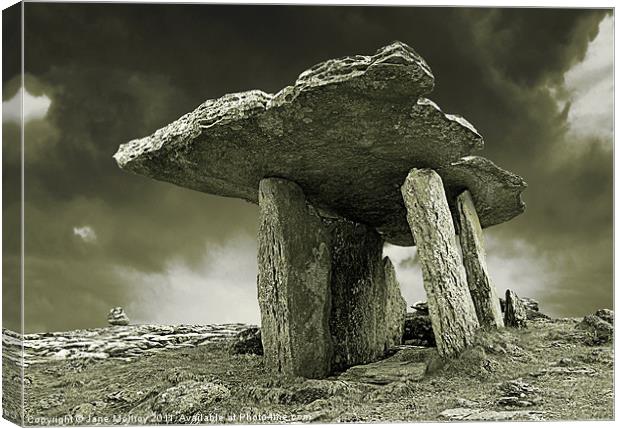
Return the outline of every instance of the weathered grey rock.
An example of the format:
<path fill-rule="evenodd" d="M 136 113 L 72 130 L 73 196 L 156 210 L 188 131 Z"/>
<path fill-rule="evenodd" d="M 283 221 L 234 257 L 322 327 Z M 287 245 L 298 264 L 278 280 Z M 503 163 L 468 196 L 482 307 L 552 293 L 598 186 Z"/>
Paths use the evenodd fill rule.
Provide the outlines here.
<path fill-rule="evenodd" d="M 595 315 L 600 318 L 609 323 L 612 325 L 614 324 L 614 311 L 609 309 L 600 309 L 596 311 Z"/>
<path fill-rule="evenodd" d="M 503 406 L 518 407 L 530 407 L 540 402 L 539 390 L 535 387 L 525 382 L 521 378 L 507 381 L 500 384 L 499 389 L 503 395 L 496 400 L 496 404 Z"/>
<path fill-rule="evenodd" d="M 400 384 L 412 381 L 417 381 L 421 379 L 425 376 L 430 361 L 436 359 L 436 351 L 417 347 L 412 347 L 400 346 L 394 354 L 389 357 L 373 363 L 358 365 L 351 367 L 346 371 L 338 376 L 339 381 L 355 382 L 379 385 L 394 384 Z"/>
<path fill-rule="evenodd" d="M 534 311 L 538 312 L 540 310 L 539 307 L 539 302 L 536 300 L 532 298 L 528 297 L 520 297 L 521 302 L 522 302 L 524 307 L 528 310 Z M 503 312 L 505 312 L 505 303 L 506 303 L 505 299 L 500 297 L 499 300 L 502 313 Z"/>
<path fill-rule="evenodd" d="M 486 252 L 484 248 L 482 230 L 470 192 L 466 190 L 457 197 L 457 209 L 459 216 L 459 237 L 462 251 L 463 263 L 466 273 L 469 290 L 475 307 L 478 320 L 482 328 L 492 329 L 504 327 L 501 310 L 495 286 L 491 281 L 488 272 L 486 262 Z"/>
<path fill-rule="evenodd" d="M 122 307 L 116 307 L 111 309 L 108 315 L 107 320 L 110 325 L 117 326 L 127 326 L 129 323 L 129 319 Z"/>
<path fill-rule="evenodd" d="M 595 376 L 598 372 L 594 369 L 585 366 L 577 367 L 554 366 L 550 367 L 544 368 L 534 372 L 530 373 L 530 376 L 539 377 L 549 375 L 558 375 L 565 376 L 570 375 L 591 376 Z"/>
<path fill-rule="evenodd" d="M 295 83 L 274 95 L 257 90 L 227 95 L 219 99 L 207 101 L 195 110 L 151 135 L 122 145 L 114 157 L 121 168 L 156 179 L 203 192 L 258 202 L 258 183 L 263 177 L 278 176 L 298 183 L 313 206 L 327 214 L 340 216 L 375 227 L 388 242 L 401 245 L 414 245 L 398 189 L 412 167 L 437 169 L 454 196 L 465 188 L 470 189 L 483 227 L 503 222 L 521 213 L 524 208 L 519 196 L 525 184 L 519 178 L 500 169 L 485 159 L 460 159 L 483 147 L 483 140 L 472 125 L 460 117 L 443 113 L 437 105 L 422 96 L 433 89 L 433 75 L 424 60 L 407 45 L 397 42 L 378 50 L 374 56 L 358 56 L 326 61 L 301 74 Z"/>
<path fill-rule="evenodd" d="M 484 228 L 505 222 L 522 213 L 525 209 L 525 204 L 521 198 L 521 194 L 528 185 L 521 177 L 499 167 L 491 161 L 481 156 L 467 156 L 463 158 L 437 170 L 443 180 L 448 202 L 455 219 L 455 223 L 458 223 L 458 211 L 456 207 L 456 199 L 461 192 L 466 189 L 470 192 L 480 224 Z"/>
<path fill-rule="evenodd" d="M 425 375 L 427 368 L 427 363 L 418 361 L 380 361 L 375 363 L 353 366 L 339 376 L 339 379 L 347 381 L 384 385 L 395 382 L 416 381 L 421 380 Z"/>
<path fill-rule="evenodd" d="M 230 391 L 222 385 L 209 382 L 203 382 L 191 380 L 181 383 L 165 390 L 156 397 L 152 405 L 152 409 L 156 412 L 160 414 L 166 415 L 170 422 L 177 422 L 182 418 L 188 418 L 195 414 L 200 413 L 207 414 L 213 404 L 230 398 Z"/>
<path fill-rule="evenodd" d="M 504 316 L 504 323 L 506 327 L 521 328 L 527 328 L 527 313 L 524 304 L 514 292 L 510 290 L 506 290 L 505 298 L 506 304 Z"/>
<path fill-rule="evenodd" d="M 529 407 L 533 406 L 541 400 L 536 401 L 532 401 L 521 398 L 514 396 L 504 396 L 500 397 L 496 400 L 496 404 L 500 406 L 513 407 Z"/>
<path fill-rule="evenodd" d="M 294 183 L 283 179 L 267 178 L 260 181 L 259 203 L 258 264 L 258 296 L 261 313 L 261 324 L 263 348 L 268 367 L 287 375 L 320 378 L 325 376 L 330 372 L 331 340 L 329 332 L 331 263 L 329 237 L 320 219 L 307 204 L 302 189 Z"/>
<path fill-rule="evenodd" d="M 413 345 L 431 347 L 436 346 L 435 337 L 433 331 L 431 319 L 429 315 L 422 315 L 416 312 L 411 313 L 407 313 L 405 319 L 403 338 L 403 343 Z"/>
<path fill-rule="evenodd" d="M 350 382 L 319 379 L 306 379 L 302 381 L 288 384 L 285 388 L 271 386 L 267 387 L 255 386 L 250 386 L 244 388 L 243 395 L 249 400 L 257 403 L 264 404 L 303 405 L 319 401 L 320 404 L 339 396 L 344 397 L 348 399 L 357 397 L 363 394 L 369 387 Z"/>
<path fill-rule="evenodd" d="M 545 420 L 545 416 L 548 412 L 536 410 L 524 410 L 498 411 L 481 409 L 463 408 L 454 408 L 452 409 L 447 409 L 440 413 L 439 417 L 449 420 L 462 421 L 460 420 L 469 421 L 540 421 Z"/>
<path fill-rule="evenodd" d="M 537 311 L 533 311 L 529 309 L 526 308 L 526 312 L 527 320 L 551 320 L 551 317 L 541 312 Z"/>
<path fill-rule="evenodd" d="M 539 302 L 533 298 L 525 297 L 520 297 L 521 301 L 525 307 L 527 320 L 549 320 L 552 318 L 547 315 L 539 311 Z M 499 297 L 499 301 L 502 313 L 506 312 L 505 311 L 505 299 Z"/>
<path fill-rule="evenodd" d="M 385 317 L 383 323 L 385 326 L 385 338 L 384 349 L 386 350 L 402 343 L 405 320 L 406 308 L 406 302 L 401 293 L 400 286 L 397 280 L 395 269 L 390 259 L 386 256 L 383 260 L 386 289 L 386 294 Z"/>
<path fill-rule="evenodd" d="M 527 297 L 523 297 L 521 298 L 520 298 L 526 308 L 532 311 L 539 311 L 539 302 L 536 300 L 532 298 Z"/>
<path fill-rule="evenodd" d="M 256 327 L 252 327 L 240 332 L 233 340 L 230 347 L 230 352 L 233 354 L 245 354 L 264 355 L 260 328 Z"/>
<path fill-rule="evenodd" d="M 422 315 L 428 315 L 428 303 L 424 301 L 420 301 L 411 306 L 411 308 L 415 310 L 417 314 Z"/>
<path fill-rule="evenodd" d="M 2 342 L 4 358 L 12 362 L 17 362 L 26 366 L 60 360 L 90 361 L 110 358 L 131 361 L 147 355 L 180 348 L 191 348 L 207 344 L 227 342 L 235 337 L 241 330 L 246 330 L 249 326 L 244 324 L 198 325 L 157 325 L 142 324 L 140 325 L 131 325 L 121 328 L 114 326 L 102 328 L 73 330 L 64 332 L 53 332 L 23 335 L 3 329 Z"/>
<path fill-rule="evenodd" d="M 451 356 L 457 354 L 472 343 L 475 332 L 479 327 L 474 306 L 468 288 L 464 270 L 456 247 L 454 227 L 446 199 L 441 179 L 437 173 L 429 169 L 412 169 L 401 188 L 403 199 L 408 212 L 407 217 L 413 234 L 418 244 L 418 251 L 433 329 L 439 353 L 444 356 Z"/>
<path fill-rule="evenodd" d="M 334 354 L 332 367 L 337 371 L 353 365 L 367 363 L 377 360 L 384 352 L 389 334 L 386 328 L 386 308 L 388 299 L 387 294 L 385 266 L 382 256 L 383 241 L 379 234 L 371 228 L 365 225 L 345 220 L 332 220 L 326 220 L 330 232 L 332 243 L 331 251 L 332 259 L 331 293 L 332 299 L 330 325 Z"/>
<path fill-rule="evenodd" d="M 591 336 L 587 340 L 588 343 L 594 345 L 599 345 L 608 343 L 613 341 L 613 325 L 596 315 L 586 315 L 583 319 L 576 327 L 577 328 L 589 332 Z"/>

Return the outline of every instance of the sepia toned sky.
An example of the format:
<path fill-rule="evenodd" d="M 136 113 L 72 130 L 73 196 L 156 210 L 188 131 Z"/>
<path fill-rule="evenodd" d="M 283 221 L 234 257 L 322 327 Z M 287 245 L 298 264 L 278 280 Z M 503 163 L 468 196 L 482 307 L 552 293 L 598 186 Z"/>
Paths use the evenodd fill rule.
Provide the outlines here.
<path fill-rule="evenodd" d="M 411 45 L 429 62 L 437 83 L 431 98 L 447 112 L 461 114 L 474 124 L 487 142 L 481 154 L 523 177 L 530 184 L 523 196 L 528 208 L 519 218 L 486 230 L 489 271 L 501 294 L 507 288 L 539 300 L 543 311 L 556 316 L 580 316 L 612 304 L 613 15 L 603 10 L 444 8 L 66 4 L 27 3 L 25 15 L 25 193 L 25 312 L 27 332 L 104 326 L 109 307 L 124 306 L 132 321 L 166 323 L 259 322 L 256 288 L 256 252 L 257 206 L 241 201 L 207 195 L 120 171 L 112 158 L 119 144 L 150 134 L 210 98 L 257 87 L 271 93 L 293 82 L 299 73 L 322 60 L 353 54 L 368 54 L 397 39 Z M 14 329 L 16 277 L 17 243 L 19 196 L 4 180 L 4 325 Z M 18 104 L 19 64 L 5 62 L 3 72 L 3 174 L 19 171 L 19 117 L 10 113 Z M 414 248 L 386 246 L 385 252 L 395 261 L 403 293 L 410 304 L 425 297 Z"/>

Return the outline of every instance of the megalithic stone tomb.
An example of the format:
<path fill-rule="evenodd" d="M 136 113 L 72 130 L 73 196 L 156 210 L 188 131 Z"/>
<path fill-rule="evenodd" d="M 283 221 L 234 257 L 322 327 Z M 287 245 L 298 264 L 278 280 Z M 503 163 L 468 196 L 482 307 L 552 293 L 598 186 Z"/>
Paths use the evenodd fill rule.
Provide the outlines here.
<path fill-rule="evenodd" d="M 491 300 L 496 294 L 487 272 L 480 230 L 512 219 L 526 208 L 520 196 L 527 184 L 519 177 L 500 168 L 486 158 L 470 155 L 483 148 L 483 139 L 471 124 L 461 117 L 444 113 L 436 104 L 425 97 L 434 88 L 434 77 L 427 63 L 410 47 L 397 41 L 368 56 L 359 55 L 325 61 L 303 72 L 294 84 L 274 94 L 253 90 L 206 101 L 201 106 L 151 135 L 122 145 L 114 156 L 121 169 L 209 194 L 240 198 L 260 205 L 258 289 L 266 362 L 275 372 L 318 378 L 351 365 L 373 361 L 400 341 L 405 308 L 391 262 L 381 254 L 385 242 L 403 246 L 417 245 L 424 271 L 424 282 L 429 298 L 429 308 L 440 354 L 454 356 L 469 344 L 478 326 L 502 325 Z M 465 262 L 460 257 L 455 233 L 468 232 L 461 240 Z"/>

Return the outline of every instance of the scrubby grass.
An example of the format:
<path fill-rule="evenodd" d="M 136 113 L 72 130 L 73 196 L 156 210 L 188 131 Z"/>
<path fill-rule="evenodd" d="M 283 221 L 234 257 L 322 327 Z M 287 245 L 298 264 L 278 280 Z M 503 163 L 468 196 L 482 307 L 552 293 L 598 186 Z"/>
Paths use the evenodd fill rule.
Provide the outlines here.
<path fill-rule="evenodd" d="M 152 406 L 158 394 L 171 387 L 192 379 L 222 385 L 230 390 L 230 396 L 215 403 L 201 404 L 191 413 L 204 419 L 178 420 L 174 422 L 278 422 L 295 420 L 328 422 L 437 420 L 442 410 L 462 406 L 462 399 L 473 401 L 479 408 L 505 410 L 496 404 L 500 382 L 520 378 L 538 389 L 541 400 L 532 409 L 546 411 L 545 420 L 613 419 L 613 349 L 611 345 L 587 346 L 584 332 L 575 329 L 575 322 L 570 320 L 532 322 L 529 329 L 521 331 L 507 329 L 492 333 L 480 333 L 475 346 L 456 359 L 444 362 L 436 356 L 430 358 L 428 374 L 421 381 L 397 382 L 383 386 L 339 381 L 336 377 L 318 382 L 275 377 L 266 370 L 260 356 L 231 356 L 222 344 L 162 352 L 130 363 L 114 360 L 92 361 L 61 361 L 34 365 L 26 369 L 26 423 L 67 424 L 164 423 L 153 416 Z M 428 358 L 433 352 L 407 356 L 404 352 L 395 358 Z M 558 366 L 566 367 L 566 372 L 540 372 Z M 217 414 L 225 420 L 213 419 Z M 5 365 L 5 370 L 15 370 Z"/>

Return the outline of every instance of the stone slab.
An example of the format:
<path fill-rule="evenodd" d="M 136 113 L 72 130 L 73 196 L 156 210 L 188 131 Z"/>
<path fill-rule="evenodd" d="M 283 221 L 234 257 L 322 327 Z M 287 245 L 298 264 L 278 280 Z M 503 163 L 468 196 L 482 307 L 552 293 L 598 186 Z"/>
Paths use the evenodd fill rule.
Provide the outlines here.
<path fill-rule="evenodd" d="M 461 117 L 444 113 L 436 104 L 424 97 L 433 89 L 434 78 L 426 62 L 409 46 L 396 42 L 380 49 L 372 56 L 355 56 L 326 61 L 302 73 L 294 84 L 273 95 L 257 90 L 227 95 L 204 103 L 195 110 L 149 136 L 121 145 L 114 157 L 121 168 L 149 177 L 207 193 L 258 202 L 258 183 L 264 177 L 280 177 L 296 182 L 303 190 L 308 200 L 324 215 L 338 215 L 376 228 L 388 242 L 399 245 L 413 245 L 399 188 L 411 168 L 445 168 L 446 184 L 457 189 L 470 187 L 483 227 L 505 221 L 522 212 L 521 204 L 498 205 L 493 191 L 512 175 L 500 174 L 492 168 L 476 168 L 478 164 L 458 163 L 459 159 L 483 148 L 483 139 L 471 124 Z M 520 200 L 520 188 L 513 188 L 504 199 Z"/>
<path fill-rule="evenodd" d="M 509 410 L 501 411 L 481 409 L 463 408 L 454 408 L 450 409 L 447 409 L 440 413 L 439 417 L 445 419 L 455 421 L 540 421 L 545 420 L 547 412 L 538 410 Z"/>
<path fill-rule="evenodd" d="M 470 192 L 481 227 L 484 228 L 505 222 L 524 212 L 526 206 L 521 197 L 522 192 L 527 188 L 527 183 L 519 176 L 501 168 L 488 159 L 480 156 L 468 156 L 437 170 L 442 179 L 451 211 L 455 219 L 458 219 L 458 210 L 456 206 L 456 199 L 465 189 Z"/>
<path fill-rule="evenodd" d="M 507 289 L 505 295 L 505 300 L 504 323 L 506 327 L 521 328 L 527 328 L 527 311 L 524 304 L 514 291 Z"/>
<path fill-rule="evenodd" d="M 331 294 L 332 300 L 330 322 L 330 329 L 334 352 L 332 366 L 334 370 L 341 370 L 352 365 L 368 363 L 376 360 L 382 356 L 385 350 L 386 336 L 385 318 L 387 301 L 386 276 L 384 270 L 384 262 L 382 258 L 383 241 L 377 232 L 365 225 L 341 219 L 333 221 L 326 221 L 332 242 L 331 252 L 332 258 Z"/>
<path fill-rule="evenodd" d="M 430 169 L 412 169 L 402 186 L 402 195 L 408 211 L 407 217 L 413 234 L 418 242 L 418 254 L 422 270 L 424 287 L 428 300 L 428 307 L 438 351 L 442 356 L 452 357 L 458 354 L 472 343 L 479 326 L 475 310 L 467 284 L 466 275 L 457 248 L 455 231 L 448 207 L 441 179 L 437 173 Z"/>
<path fill-rule="evenodd" d="M 385 327 L 385 350 L 402 344 L 405 324 L 406 309 L 406 302 L 401 293 L 400 285 L 396 277 L 396 271 L 390 259 L 387 256 L 383 258 L 386 289 L 386 296 L 385 317 L 382 323 Z"/>
<path fill-rule="evenodd" d="M 353 366 L 339 376 L 339 380 L 367 383 L 371 384 L 384 385 L 395 382 L 419 381 L 424 378 L 427 368 L 427 362 L 403 361 L 381 361 L 364 365 Z"/>
<path fill-rule="evenodd" d="M 457 197 L 457 206 L 459 214 L 459 237 L 461 246 L 463 263 L 466 273 L 468 285 L 479 323 L 484 328 L 491 329 L 504 327 L 503 319 L 499 301 L 495 286 L 489 276 L 486 261 L 486 252 L 484 248 L 484 241 L 481 227 L 473 203 L 470 192 L 466 190 Z"/>
<path fill-rule="evenodd" d="M 260 204 L 258 243 L 258 299 L 261 312 L 261 333 L 266 366 L 283 375 L 317 378 L 325 377 L 330 371 L 330 363 L 332 354 L 329 321 L 331 303 L 330 288 L 331 268 L 330 239 L 320 219 L 306 203 L 303 192 L 296 184 L 286 180 L 269 178 L 260 181 Z"/>

